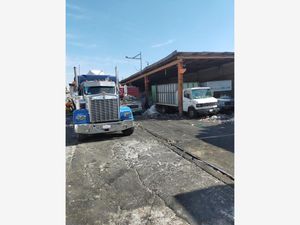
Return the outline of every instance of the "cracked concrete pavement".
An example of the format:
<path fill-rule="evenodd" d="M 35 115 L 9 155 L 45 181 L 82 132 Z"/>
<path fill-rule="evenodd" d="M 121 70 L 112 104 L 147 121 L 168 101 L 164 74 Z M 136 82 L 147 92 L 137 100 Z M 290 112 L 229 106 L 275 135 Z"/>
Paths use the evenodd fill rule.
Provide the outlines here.
<path fill-rule="evenodd" d="M 85 142 L 77 144 L 69 144 L 66 149 L 66 225 L 117 224 L 170 224 L 182 225 L 189 224 L 234 224 L 233 211 L 234 193 L 233 188 L 221 182 L 192 163 L 182 158 L 142 129 L 137 127 L 133 135 L 126 137 L 116 134 L 105 135 L 88 138 Z M 67 131 L 67 135 L 73 135 Z"/>

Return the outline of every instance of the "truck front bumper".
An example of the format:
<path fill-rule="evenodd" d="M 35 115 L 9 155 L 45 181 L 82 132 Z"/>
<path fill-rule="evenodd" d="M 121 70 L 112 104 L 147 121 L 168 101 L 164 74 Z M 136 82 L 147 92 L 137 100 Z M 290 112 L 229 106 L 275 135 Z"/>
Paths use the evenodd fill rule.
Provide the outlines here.
<path fill-rule="evenodd" d="M 125 121 L 109 122 L 105 123 L 89 124 L 75 124 L 74 128 L 75 132 L 75 133 L 84 134 L 90 134 L 105 133 L 116 132 L 120 131 L 125 130 L 134 126 L 134 122 L 130 120 L 123 120 Z"/>
<path fill-rule="evenodd" d="M 217 107 L 213 107 L 215 108 L 211 108 L 199 109 L 200 108 L 196 109 L 199 114 L 210 114 L 217 113 L 221 110 Z"/>

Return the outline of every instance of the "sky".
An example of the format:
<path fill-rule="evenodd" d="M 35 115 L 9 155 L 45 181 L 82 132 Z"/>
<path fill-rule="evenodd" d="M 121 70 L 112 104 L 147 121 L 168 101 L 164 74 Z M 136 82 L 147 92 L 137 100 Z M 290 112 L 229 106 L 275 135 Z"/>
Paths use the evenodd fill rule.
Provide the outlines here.
<path fill-rule="evenodd" d="M 126 59 L 125 56 L 132 57 L 142 52 L 143 66 L 154 63 L 174 51 L 234 51 L 234 0 L 228 0 L 109 0 L 66 0 L 66 83 L 72 82 L 74 76 L 73 67 L 80 67 L 80 74 L 84 74 L 93 69 L 102 70 L 107 74 L 114 74 L 114 66 L 118 67 L 120 80 L 140 71 L 140 60 Z"/>

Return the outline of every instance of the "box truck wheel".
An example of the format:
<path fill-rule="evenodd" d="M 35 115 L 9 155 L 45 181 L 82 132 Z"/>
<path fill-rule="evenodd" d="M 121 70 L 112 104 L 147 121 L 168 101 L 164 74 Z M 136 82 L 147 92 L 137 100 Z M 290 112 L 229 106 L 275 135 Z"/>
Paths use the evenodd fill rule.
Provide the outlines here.
<path fill-rule="evenodd" d="M 162 106 L 161 109 L 161 113 L 164 114 L 167 112 L 167 107 L 166 106 Z"/>
<path fill-rule="evenodd" d="M 123 135 L 127 136 L 131 135 L 134 131 L 134 127 L 132 127 L 128 129 L 122 131 Z"/>
<path fill-rule="evenodd" d="M 195 109 L 192 107 L 191 106 L 188 110 L 188 115 L 190 119 L 191 117 L 191 119 L 195 117 L 197 113 Z"/>

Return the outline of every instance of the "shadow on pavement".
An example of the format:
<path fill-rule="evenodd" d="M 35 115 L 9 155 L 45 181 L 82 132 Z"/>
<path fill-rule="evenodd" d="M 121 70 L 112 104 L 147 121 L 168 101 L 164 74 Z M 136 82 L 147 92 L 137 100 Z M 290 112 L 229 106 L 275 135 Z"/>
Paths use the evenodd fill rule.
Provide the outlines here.
<path fill-rule="evenodd" d="M 66 140 L 66 146 L 71 146 L 79 144 L 77 142 L 77 140 L 76 135 L 74 131 L 72 117 L 72 115 L 66 115 L 65 122 L 66 120 L 66 125 L 65 123 L 66 128 L 65 128 L 66 130 L 66 134 L 65 132 L 66 138 L 65 136 Z"/>
<path fill-rule="evenodd" d="M 67 118 L 66 116 L 66 146 L 71 146 L 76 145 L 82 143 L 95 142 L 99 141 L 112 140 L 116 138 L 124 137 L 125 136 L 121 133 L 112 133 L 102 134 L 86 135 L 83 140 L 78 141 L 76 133 L 74 132 L 74 128 L 72 122 L 72 117 L 68 116 Z"/>
<path fill-rule="evenodd" d="M 176 203 L 183 207 L 186 212 L 189 216 L 189 221 L 192 224 L 199 224 L 197 225 L 206 224 L 234 224 L 234 220 L 233 216 L 234 210 L 234 194 L 233 187 L 228 185 L 222 185 L 220 186 L 213 186 L 208 188 L 181 194 L 174 196 Z"/>
<path fill-rule="evenodd" d="M 77 145 L 78 143 L 76 135 L 74 131 L 74 130 L 73 126 L 67 125 L 66 128 L 66 146 L 70 146 Z"/>
<path fill-rule="evenodd" d="M 234 152 L 234 123 L 229 123 L 227 124 L 220 124 L 209 126 L 202 126 L 200 130 L 199 128 L 199 133 L 194 137 L 196 137 L 203 141 L 207 143 L 221 148 L 228 151 L 233 152 Z"/>
<path fill-rule="evenodd" d="M 140 116 L 135 117 L 135 121 L 139 122 L 148 121 L 160 121 L 164 120 L 165 122 L 170 121 L 170 124 L 166 123 L 162 123 L 156 124 L 161 126 L 161 129 L 166 130 L 170 129 L 175 132 L 190 135 L 201 140 L 202 141 L 215 146 L 223 149 L 230 152 L 234 152 L 234 122 L 233 117 L 231 113 L 225 115 L 223 114 L 218 114 L 219 118 L 220 116 L 225 117 L 217 120 L 211 119 L 205 119 L 208 117 L 204 115 L 198 117 L 194 119 L 190 119 L 185 116 L 179 117 L 179 114 L 167 114 L 161 115 L 156 118 L 147 118 Z M 183 140 L 179 137 L 178 142 Z M 185 122 L 189 120 L 191 124 Z M 189 125 L 194 127 L 189 128 Z M 159 129 L 154 126 L 154 129 Z M 175 122 L 177 119 L 178 123 Z"/>
<path fill-rule="evenodd" d="M 85 139 L 79 141 L 79 143 L 85 143 L 92 142 L 105 141 L 110 140 L 117 139 L 121 137 L 123 137 L 125 136 L 121 133 L 103 133 L 105 134 L 101 134 L 85 135 L 87 136 L 83 138 Z"/>

